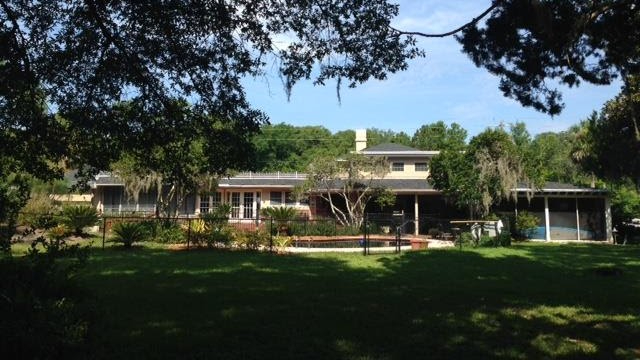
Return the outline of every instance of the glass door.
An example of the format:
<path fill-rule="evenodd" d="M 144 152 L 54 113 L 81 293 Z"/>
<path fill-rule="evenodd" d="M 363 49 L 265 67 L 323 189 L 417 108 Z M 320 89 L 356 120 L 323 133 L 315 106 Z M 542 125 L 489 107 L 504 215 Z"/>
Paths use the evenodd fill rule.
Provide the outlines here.
<path fill-rule="evenodd" d="M 244 195 L 243 200 L 243 218 L 248 219 L 253 218 L 254 210 L 253 206 L 254 198 L 254 193 L 252 192 L 246 192 L 242 195 Z"/>

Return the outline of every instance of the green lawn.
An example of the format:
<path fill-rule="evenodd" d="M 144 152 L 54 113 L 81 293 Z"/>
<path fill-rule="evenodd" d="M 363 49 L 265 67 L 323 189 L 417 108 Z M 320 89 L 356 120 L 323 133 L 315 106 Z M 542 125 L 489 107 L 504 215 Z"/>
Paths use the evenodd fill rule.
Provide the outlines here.
<path fill-rule="evenodd" d="M 208 251 L 170 251 L 156 248 L 95 250 L 81 280 L 91 288 L 104 310 L 105 324 L 95 356 L 112 358 L 321 359 L 495 358 L 502 359 L 555 358 L 640 359 L 640 248 L 596 245 L 547 245 L 527 244 L 505 249 L 433 250 L 395 255 L 374 255 L 366 257 L 359 254 L 274 255 L 262 253 Z"/>

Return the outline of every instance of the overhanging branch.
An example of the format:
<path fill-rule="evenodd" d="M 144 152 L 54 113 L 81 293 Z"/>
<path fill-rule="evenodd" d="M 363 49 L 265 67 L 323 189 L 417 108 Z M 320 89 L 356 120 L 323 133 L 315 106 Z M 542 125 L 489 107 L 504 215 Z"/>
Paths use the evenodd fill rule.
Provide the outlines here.
<path fill-rule="evenodd" d="M 470 26 L 475 25 L 479 21 L 490 13 L 495 9 L 502 4 L 503 0 L 495 0 L 490 7 L 467 23 L 453 30 L 447 32 L 436 34 L 432 34 L 415 31 L 403 31 L 390 26 L 388 27 L 394 31 L 396 36 L 406 35 L 411 36 L 418 36 L 430 38 L 438 38 L 447 37 L 455 34 L 461 31 Z"/>

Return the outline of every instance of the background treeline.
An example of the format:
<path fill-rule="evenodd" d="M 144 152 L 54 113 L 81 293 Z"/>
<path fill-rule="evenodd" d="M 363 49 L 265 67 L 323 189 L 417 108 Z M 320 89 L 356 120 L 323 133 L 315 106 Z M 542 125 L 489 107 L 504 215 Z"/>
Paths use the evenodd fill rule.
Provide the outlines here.
<path fill-rule="evenodd" d="M 334 133 L 322 126 L 297 126 L 281 123 L 263 126 L 260 133 L 254 137 L 255 153 L 253 170 L 266 172 L 279 171 L 287 172 L 294 171 L 304 172 L 313 159 L 323 156 L 339 156 L 355 150 L 355 133 L 352 129 Z M 582 171 L 576 159 L 580 146 L 578 142 L 582 129 L 580 124 L 564 132 L 546 132 L 531 136 L 528 132 L 524 123 L 517 123 L 509 126 L 504 126 L 503 130 L 509 133 L 529 167 L 536 167 L 544 181 L 553 181 L 589 185 L 596 179 L 588 173 Z M 456 123 L 449 125 L 439 121 L 422 126 L 410 135 L 402 131 L 386 130 L 371 128 L 367 129 L 367 146 L 373 146 L 384 143 L 396 143 L 422 150 L 464 150 L 468 145 L 468 135 L 466 130 Z"/>

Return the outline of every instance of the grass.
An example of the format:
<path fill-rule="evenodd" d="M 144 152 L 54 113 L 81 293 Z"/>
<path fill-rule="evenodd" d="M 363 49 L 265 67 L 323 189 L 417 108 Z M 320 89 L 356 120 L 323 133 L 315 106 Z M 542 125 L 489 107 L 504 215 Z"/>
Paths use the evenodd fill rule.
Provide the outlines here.
<path fill-rule="evenodd" d="M 95 356 L 113 359 L 147 358 L 286 359 L 338 359 L 481 358 L 514 359 L 542 358 L 555 359 L 639 359 L 640 352 L 640 248 L 590 245 L 550 245 L 526 244 L 504 249 L 433 250 L 395 255 L 325 254 L 285 256 L 260 253 L 199 250 L 193 251 L 170 251 L 157 248 L 140 248 L 128 251 L 111 248 L 93 251 L 91 260 L 81 279 L 95 294 L 105 316 Z"/>

